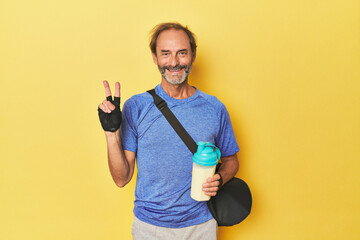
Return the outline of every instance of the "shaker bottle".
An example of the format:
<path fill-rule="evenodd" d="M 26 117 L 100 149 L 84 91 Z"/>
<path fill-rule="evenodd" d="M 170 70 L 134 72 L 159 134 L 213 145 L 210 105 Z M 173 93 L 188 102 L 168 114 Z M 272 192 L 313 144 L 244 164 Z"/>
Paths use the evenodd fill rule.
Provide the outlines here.
<path fill-rule="evenodd" d="M 197 152 L 192 156 L 193 164 L 192 176 L 191 191 L 191 196 L 194 200 L 201 201 L 207 201 L 211 198 L 205 194 L 202 189 L 202 185 L 206 182 L 208 178 L 213 176 L 215 172 L 216 166 L 221 155 L 220 151 L 214 144 L 207 142 L 203 142 L 201 141 L 197 143 L 198 147 Z"/>

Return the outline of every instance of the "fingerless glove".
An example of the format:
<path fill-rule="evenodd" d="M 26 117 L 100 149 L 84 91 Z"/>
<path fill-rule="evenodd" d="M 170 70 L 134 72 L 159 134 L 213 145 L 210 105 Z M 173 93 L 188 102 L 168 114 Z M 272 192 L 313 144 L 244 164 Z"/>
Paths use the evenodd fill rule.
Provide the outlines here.
<path fill-rule="evenodd" d="M 98 113 L 99 117 L 102 127 L 105 131 L 115 132 L 116 130 L 120 128 L 121 123 L 122 119 L 122 114 L 120 108 L 120 97 L 114 97 L 114 101 L 110 95 L 106 99 L 115 105 L 115 109 L 110 113 L 106 113 L 99 108 L 98 109 Z"/>

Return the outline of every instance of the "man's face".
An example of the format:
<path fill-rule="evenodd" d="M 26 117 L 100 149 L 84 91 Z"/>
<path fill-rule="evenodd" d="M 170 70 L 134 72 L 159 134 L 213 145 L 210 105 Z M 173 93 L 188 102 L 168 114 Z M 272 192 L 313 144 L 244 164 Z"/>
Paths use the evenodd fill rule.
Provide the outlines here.
<path fill-rule="evenodd" d="M 189 39 L 187 35 L 184 31 L 180 30 L 173 29 L 169 29 L 164 31 L 160 33 L 157 39 L 156 54 L 157 55 L 153 54 L 153 58 L 154 62 L 158 67 L 161 74 L 163 78 L 171 84 L 178 85 L 184 82 L 187 78 L 191 70 L 193 60 L 191 50 Z"/>

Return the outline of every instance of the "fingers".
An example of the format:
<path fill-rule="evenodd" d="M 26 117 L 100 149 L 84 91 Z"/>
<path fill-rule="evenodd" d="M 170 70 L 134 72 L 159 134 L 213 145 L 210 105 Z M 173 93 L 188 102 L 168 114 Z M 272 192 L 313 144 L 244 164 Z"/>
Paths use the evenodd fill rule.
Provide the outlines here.
<path fill-rule="evenodd" d="M 106 99 L 103 103 L 99 105 L 99 108 L 105 112 L 109 113 L 116 108 L 114 107 L 116 106 L 120 107 L 120 83 L 118 82 L 116 82 L 115 86 L 115 90 L 114 101 L 112 100 L 112 96 L 109 84 L 107 80 L 104 80 L 103 83 L 105 89 Z"/>
<path fill-rule="evenodd" d="M 210 196 L 216 196 L 218 189 L 218 187 L 213 187 L 215 188 L 203 189 L 205 195 L 212 197 Z"/>
<path fill-rule="evenodd" d="M 115 85 L 115 89 L 114 102 L 115 106 L 120 106 L 120 83 L 118 82 L 117 81 Z"/>
<path fill-rule="evenodd" d="M 207 181 L 207 183 L 217 183 L 215 182 L 219 183 L 220 176 L 217 174 L 213 175 L 213 176 L 208 178 Z"/>
<path fill-rule="evenodd" d="M 218 190 L 219 190 L 219 182 L 220 176 L 217 174 L 215 174 L 215 175 L 207 179 L 207 182 L 202 185 L 202 190 L 204 191 L 205 195 L 210 196 L 214 196 L 216 195 Z"/>
<path fill-rule="evenodd" d="M 103 83 L 105 90 L 106 95 L 107 99 L 109 96 L 111 99 L 112 94 L 111 96 L 111 91 L 108 83 L 107 80 L 104 80 Z"/>
<path fill-rule="evenodd" d="M 216 186 L 214 187 L 203 187 L 202 189 L 205 194 L 205 195 L 210 196 L 215 196 L 217 192 L 219 189 L 220 188 Z"/>
<path fill-rule="evenodd" d="M 120 97 L 120 84 L 121 83 L 117 82 L 115 84 L 115 93 L 114 97 Z"/>
<path fill-rule="evenodd" d="M 110 102 L 111 101 L 104 100 L 98 107 L 104 112 L 106 113 L 110 113 L 115 109 L 115 105 Z"/>
<path fill-rule="evenodd" d="M 209 182 L 209 179 L 208 182 L 207 182 L 203 184 L 203 188 L 205 188 L 218 187 L 219 185 L 219 181 L 217 180 Z"/>

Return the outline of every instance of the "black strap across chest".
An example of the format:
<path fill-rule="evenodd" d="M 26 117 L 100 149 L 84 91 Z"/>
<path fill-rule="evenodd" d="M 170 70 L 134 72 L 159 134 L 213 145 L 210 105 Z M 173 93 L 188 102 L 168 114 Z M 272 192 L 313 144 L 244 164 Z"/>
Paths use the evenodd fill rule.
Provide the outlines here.
<path fill-rule="evenodd" d="M 197 145 L 196 143 L 189 134 L 184 128 L 173 113 L 169 108 L 167 104 L 161 97 L 156 94 L 155 89 L 151 89 L 151 90 L 146 91 L 151 94 L 154 100 L 154 102 L 156 106 L 161 112 L 165 117 L 172 127 L 188 148 L 192 153 L 193 155 L 197 150 Z"/>

